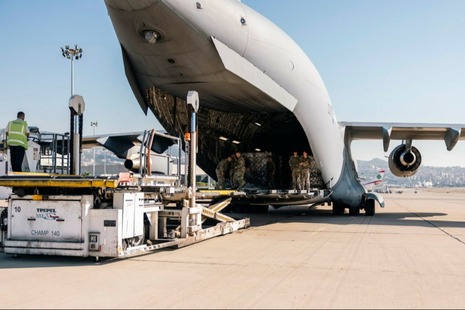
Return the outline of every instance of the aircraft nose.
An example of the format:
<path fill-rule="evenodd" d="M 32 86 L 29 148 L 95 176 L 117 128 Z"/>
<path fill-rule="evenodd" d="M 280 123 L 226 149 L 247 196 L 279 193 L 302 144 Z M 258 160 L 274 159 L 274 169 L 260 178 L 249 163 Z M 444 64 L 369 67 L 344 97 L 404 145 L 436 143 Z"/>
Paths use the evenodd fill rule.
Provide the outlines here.
<path fill-rule="evenodd" d="M 128 11 L 136 11 L 145 9 L 150 7 L 156 4 L 160 0 L 105 0 L 105 2 L 107 6 L 117 10 Z"/>

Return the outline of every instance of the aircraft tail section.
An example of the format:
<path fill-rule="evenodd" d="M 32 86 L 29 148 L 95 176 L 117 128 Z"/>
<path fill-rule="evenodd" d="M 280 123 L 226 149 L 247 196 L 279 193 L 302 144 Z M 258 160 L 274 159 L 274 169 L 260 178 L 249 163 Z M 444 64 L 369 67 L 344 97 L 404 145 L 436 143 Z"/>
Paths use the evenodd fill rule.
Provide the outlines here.
<path fill-rule="evenodd" d="M 385 170 L 380 168 L 375 178 L 367 182 L 364 182 L 363 185 L 368 191 L 372 191 L 375 187 L 377 187 L 383 183 L 384 173 L 385 175 Z"/>

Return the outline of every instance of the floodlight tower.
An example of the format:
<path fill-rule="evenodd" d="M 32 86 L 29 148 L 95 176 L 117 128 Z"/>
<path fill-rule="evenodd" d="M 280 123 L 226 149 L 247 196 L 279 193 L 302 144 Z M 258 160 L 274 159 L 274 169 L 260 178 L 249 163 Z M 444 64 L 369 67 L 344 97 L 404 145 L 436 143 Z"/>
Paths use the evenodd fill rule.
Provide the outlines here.
<path fill-rule="evenodd" d="M 65 48 L 61 47 L 63 57 L 64 57 L 71 60 L 71 97 L 74 93 L 74 64 L 73 60 L 75 59 L 77 60 L 81 58 L 82 58 L 82 53 L 83 51 L 81 47 L 80 49 L 76 43 L 74 48 L 70 48 L 69 45 L 66 45 Z"/>
<path fill-rule="evenodd" d="M 79 60 L 82 56 L 83 51 L 76 43 L 73 49 L 67 45 L 61 48 L 62 56 L 71 60 L 71 96 L 69 100 L 69 106 L 71 115 L 70 134 L 71 140 L 69 150 L 70 157 L 69 164 L 71 174 L 80 174 L 80 159 L 82 139 L 83 114 L 85 106 L 84 101 L 82 97 L 74 94 L 74 59 Z"/>

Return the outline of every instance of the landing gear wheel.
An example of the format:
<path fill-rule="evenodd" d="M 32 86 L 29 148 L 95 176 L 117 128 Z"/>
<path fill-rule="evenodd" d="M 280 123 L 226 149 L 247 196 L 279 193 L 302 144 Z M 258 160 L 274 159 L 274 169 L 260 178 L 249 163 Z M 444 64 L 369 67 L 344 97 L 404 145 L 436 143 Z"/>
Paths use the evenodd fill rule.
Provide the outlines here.
<path fill-rule="evenodd" d="M 343 206 L 335 204 L 333 204 L 333 208 L 332 209 L 333 215 L 343 215 L 344 213 L 345 208 Z"/>
<path fill-rule="evenodd" d="M 374 216 L 375 214 L 375 200 L 373 199 L 367 199 L 365 203 L 365 208 L 364 206 L 366 216 Z"/>
<path fill-rule="evenodd" d="M 352 216 L 358 216 L 360 213 L 360 208 L 358 207 L 354 208 L 349 208 L 349 215 Z"/>

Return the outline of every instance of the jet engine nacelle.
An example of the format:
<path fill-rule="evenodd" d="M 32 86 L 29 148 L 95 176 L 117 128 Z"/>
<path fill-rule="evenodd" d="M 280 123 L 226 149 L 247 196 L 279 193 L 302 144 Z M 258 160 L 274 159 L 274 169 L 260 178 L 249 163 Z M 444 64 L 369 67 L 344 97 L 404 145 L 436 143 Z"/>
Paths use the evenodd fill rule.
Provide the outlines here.
<path fill-rule="evenodd" d="M 124 167 L 129 170 L 133 172 L 138 173 L 141 166 L 140 161 L 138 158 L 134 158 L 130 159 L 126 159 L 124 163 Z"/>
<path fill-rule="evenodd" d="M 173 171 L 173 159 L 169 156 L 165 154 L 160 154 L 152 153 L 150 156 L 150 167 L 151 173 L 154 173 L 166 175 L 172 175 Z M 139 173 L 142 166 L 141 160 L 139 154 L 132 154 L 125 160 L 124 164 L 125 168 L 135 173 Z"/>
<path fill-rule="evenodd" d="M 389 167 L 391 171 L 395 176 L 400 177 L 409 177 L 414 175 L 418 170 L 421 164 L 421 155 L 418 149 L 413 146 L 409 148 L 405 144 L 401 144 L 392 151 L 389 157 Z"/>

